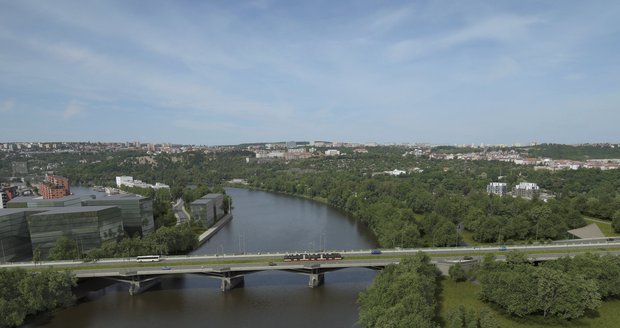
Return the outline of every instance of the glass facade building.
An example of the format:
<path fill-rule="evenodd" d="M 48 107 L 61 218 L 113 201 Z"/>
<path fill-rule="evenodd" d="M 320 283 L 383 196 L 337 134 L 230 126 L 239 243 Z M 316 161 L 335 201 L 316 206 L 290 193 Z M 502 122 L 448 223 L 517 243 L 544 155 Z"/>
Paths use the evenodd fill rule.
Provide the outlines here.
<path fill-rule="evenodd" d="M 203 224 L 203 226 L 208 227 L 212 225 L 224 215 L 224 211 L 223 204 L 224 196 L 221 194 L 207 194 L 201 198 L 191 203 L 190 202 L 190 207 L 192 219 L 197 221 Z"/>
<path fill-rule="evenodd" d="M 132 194 L 121 194 L 119 195 L 113 195 L 95 199 L 89 199 L 82 202 L 83 206 L 116 206 L 120 208 L 122 216 L 124 230 L 131 236 L 138 234 L 144 236 L 151 234 L 154 230 L 153 207 L 152 199 Z"/>
<path fill-rule="evenodd" d="M 80 252 L 84 253 L 94 248 L 98 248 L 106 241 L 114 239 L 123 232 L 122 218 L 120 208 L 113 206 L 88 206 L 84 207 L 47 208 L 39 213 L 27 215 L 27 219 L 32 249 L 39 249 L 44 258 L 48 255 L 49 250 L 54 244 L 57 239 L 63 236 L 76 241 Z"/>

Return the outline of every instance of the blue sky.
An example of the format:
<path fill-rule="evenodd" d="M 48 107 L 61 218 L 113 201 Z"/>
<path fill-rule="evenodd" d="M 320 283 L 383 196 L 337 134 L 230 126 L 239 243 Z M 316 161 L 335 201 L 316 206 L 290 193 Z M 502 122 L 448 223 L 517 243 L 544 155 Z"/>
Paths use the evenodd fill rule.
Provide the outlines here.
<path fill-rule="evenodd" d="M 494 143 L 557 142 L 561 143 L 620 142 L 620 1 L 614 1 L 235 1 L 0 1 L 0 129 L 4 141 L 120 141 L 165 142 L 214 145 L 264 141 L 319 140 L 366 142 Z"/>

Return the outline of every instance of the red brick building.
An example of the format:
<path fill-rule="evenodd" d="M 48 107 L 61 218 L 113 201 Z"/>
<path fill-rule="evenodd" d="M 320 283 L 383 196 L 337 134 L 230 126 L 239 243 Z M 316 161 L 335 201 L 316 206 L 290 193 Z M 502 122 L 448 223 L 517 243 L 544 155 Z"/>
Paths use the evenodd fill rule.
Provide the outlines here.
<path fill-rule="evenodd" d="M 43 197 L 45 199 L 52 199 L 61 198 L 70 195 L 70 189 L 69 180 L 63 177 L 50 175 L 51 176 L 46 176 L 46 181 L 42 182 L 39 186 L 39 192 Z"/>

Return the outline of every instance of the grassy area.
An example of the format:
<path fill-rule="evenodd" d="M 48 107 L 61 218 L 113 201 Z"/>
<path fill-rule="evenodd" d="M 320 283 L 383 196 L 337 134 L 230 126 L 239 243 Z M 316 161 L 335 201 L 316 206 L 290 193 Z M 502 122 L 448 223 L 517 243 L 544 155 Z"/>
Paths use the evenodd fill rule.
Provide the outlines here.
<path fill-rule="evenodd" d="M 441 304 L 440 313 L 441 318 L 445 321 L 448 311 L 460 305 L 477 310 L 487 309 L 493 313 L 501 328 L 538 328 L 561 327 L 599 327 L 603 328 L 608 327 L 618 327 L 620 320 L 620 300 L 616 300 L 604 302 L 598 312 L 574 321 L 568 321 L 556 319 L 546 319 L 540 316 L 524 318 L 514 318 L 504 314 L 502 311 L 487 304 L 479 300 L 478 295 L 481 286 L 470 282 L 456 283 L 449 279 L 444 279 L 441 284 L 443 289 L 440 300 Z"/>
<path fill-rule="evenodd" d="M 620 236 L 620 234 L 616 233 L 613 229 L 611 225 L 611 222 L 602 222 L 604 221 L 588 218 L 586 216 L 585 220 L 588 224 L 595 223 L 606 237 L 609 237 Z"/>

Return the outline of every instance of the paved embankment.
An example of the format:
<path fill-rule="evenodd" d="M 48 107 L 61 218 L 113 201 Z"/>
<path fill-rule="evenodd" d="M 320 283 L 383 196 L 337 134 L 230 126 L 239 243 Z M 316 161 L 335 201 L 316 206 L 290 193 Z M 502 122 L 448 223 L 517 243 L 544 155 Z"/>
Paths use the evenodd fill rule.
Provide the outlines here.
<path fill-rule="evenodd" d="M 233 218 L 232 214 L 230 213 L 229 213 L 225 215 L 212 226 L 199 236 L 199 244 L 202 244 L 208 240 Z"/>

